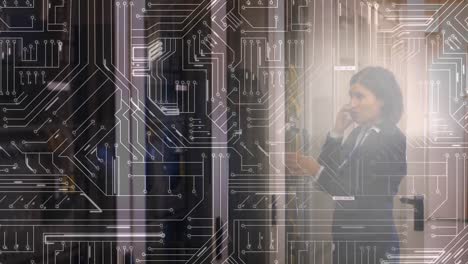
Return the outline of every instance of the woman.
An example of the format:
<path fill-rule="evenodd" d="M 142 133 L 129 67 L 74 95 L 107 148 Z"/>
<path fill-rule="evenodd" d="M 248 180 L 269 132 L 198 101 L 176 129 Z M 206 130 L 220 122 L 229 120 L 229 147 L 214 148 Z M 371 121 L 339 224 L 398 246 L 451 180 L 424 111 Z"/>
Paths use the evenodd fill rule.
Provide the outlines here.
<path fill-rule="evenodd" d="M 331 195 L 335 203 L 332 231 L 333 235 L 333 263 L 379 263 L 383 260 L 389 260 L 396 264 L 399 259 L 399 237 L 393 221 L 393 199 L 398 190 L 401 179 L 406 175 L 406 137 L 397 126 L 403 111 L 402 95 L 398 84 L 393 74 L 384 68 L 376 67 L 368 67 L 355 74 L 350 81 L 350 103 L 339 110 L 333 130 L 329 133 L 321 151 L 318 161 L 301 155 L 295 157 L 299 166 L 317 179 L 318 186 Z M 353 122 L 357 125 L 342 144 L 344 132 Z"/>

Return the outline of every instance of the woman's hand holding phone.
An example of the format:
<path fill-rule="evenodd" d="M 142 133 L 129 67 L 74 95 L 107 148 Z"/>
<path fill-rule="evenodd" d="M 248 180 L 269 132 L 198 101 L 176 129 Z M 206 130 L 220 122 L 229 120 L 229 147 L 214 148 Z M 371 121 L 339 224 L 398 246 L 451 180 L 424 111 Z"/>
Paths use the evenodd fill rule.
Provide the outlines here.
<path fill-rule="evenodd" d="M 350 114 L 351 109 L 351 105 L 349 104 L 345 104 L 340 110 L 337 115 L 334 128 L 333 128 L 332 132 L 339 135 L 343 135 L 346 129 L 354 122 Z"/>

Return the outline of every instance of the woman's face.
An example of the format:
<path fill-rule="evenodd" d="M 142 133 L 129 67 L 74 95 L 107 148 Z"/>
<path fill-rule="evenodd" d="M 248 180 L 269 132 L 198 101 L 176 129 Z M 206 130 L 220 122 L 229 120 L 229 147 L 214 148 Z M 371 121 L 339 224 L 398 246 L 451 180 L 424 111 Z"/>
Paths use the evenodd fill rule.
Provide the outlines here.
<path fill-rule="evenodd" d="M 350 113 L 352 120 L 360 125 L 371 124 L 376 124 L 381 118 L 381 113 L 383 102 L 379 99 L 368 89 L 364 86 L 358 83 L 352 86 L 349 91 L 350 99 Z"/>

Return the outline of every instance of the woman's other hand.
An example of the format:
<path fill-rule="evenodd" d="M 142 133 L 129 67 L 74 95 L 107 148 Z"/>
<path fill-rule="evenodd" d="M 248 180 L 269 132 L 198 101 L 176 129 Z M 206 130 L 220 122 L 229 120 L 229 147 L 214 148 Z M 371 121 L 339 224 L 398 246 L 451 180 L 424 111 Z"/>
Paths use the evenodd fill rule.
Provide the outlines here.
<path fill-rule="evenodd" d="M 295 152 L 291 153 L 286 153 L 285 158 L 285 164 L 289 175 L 302 176 L 315 176 L 319 171 L 321 167 L 319 163 L 314 159 L 310 157 L 305 156 L 299 152 Z"/>

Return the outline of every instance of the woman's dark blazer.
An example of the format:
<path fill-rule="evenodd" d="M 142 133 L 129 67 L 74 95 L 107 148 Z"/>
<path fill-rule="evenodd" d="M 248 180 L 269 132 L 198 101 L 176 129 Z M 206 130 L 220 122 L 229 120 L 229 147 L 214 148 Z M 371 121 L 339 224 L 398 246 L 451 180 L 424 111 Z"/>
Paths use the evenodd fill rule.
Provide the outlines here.
<path fill-rule="evenodd" d="M 406 152 L 406 137 L 395 124 L 382 123 L 370 129 L 366 138 L 353 151 L 357 138 L 363 127 L 358 127 L 354 129 L 342 145 L 342 138 L 333 138 L 328 135 L 319 157 L 319 163 L 324 167 L 317 181 L 319 187 L 330 194 L 335 201 L 335 208 L 332 232 L 334 240 L 375 241 L 393 241 L 398 239 L 393 220 L 393 199 L 398 190 L 401 180 L 407 173 Z"/>

